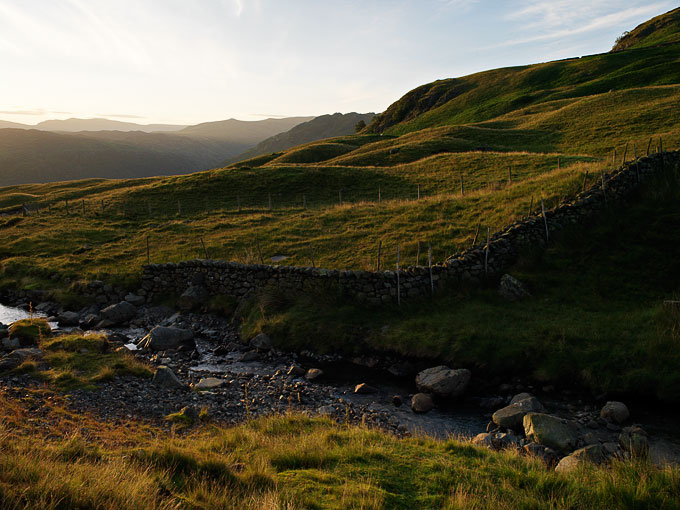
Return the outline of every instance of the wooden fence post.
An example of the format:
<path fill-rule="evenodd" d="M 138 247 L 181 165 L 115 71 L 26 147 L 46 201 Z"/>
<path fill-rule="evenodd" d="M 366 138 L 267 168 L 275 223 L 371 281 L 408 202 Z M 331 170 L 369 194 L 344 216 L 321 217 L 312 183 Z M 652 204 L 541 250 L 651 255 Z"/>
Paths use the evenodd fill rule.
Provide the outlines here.
<path fill-rule="evenodd" d="M 86 201 L 82 200 L 82 215 L 85 216 L 85 202 Z"/>
<path fill-rule="evenodd" d="M 147 234 L 146 239 L 146 244 L 147 260 L 147 264 L 150 264 L 150 246 L 149 237 Z"/>
<path fill-rule="evenodd" d="M 381 203 L 381 186 L 379 186 L 378 191 L 378 203 Z"/>
<path fill-rule="evenodd" d="M 182 212 L 181 208 L 181 204 L 180 200 L 177 200 L 178 216 L 181 216 Z"/>
<path fill-rule="evenodd" d="M 102 213 L 106 212 L 105 211 L 105 204 L 103 198 L 101 201 L 101 205 Z"/>
<path fill-rule="evenodd" d="M 601 185 L 605 207 L 607 204 L 606 188 L 605 183 L 605 176 L 603 171 L 601 168 Z"/>
<path fill-rule="evenodd" d="M 660 135 L 659 140 L 659 152 L 663 152 L 663 147 L 662 138 Z"/>
<path fill-rule="evenodd" d="M 420 184 L 418 184 L 417 187 L 417 200 L 420 200 L 421 196 L 420 189 Z"/>
<path fill-rule="evenodd" d="M 264 261 L 261 249 L 259 238 L 257 238 L 257 246 L 260 263 L 264 265 Z"/>
<path fill-rule="evenodd" d="M 434 295 L 434 284 L 432 268 L 432 253 L 431 246 L 432 245 L 428 244 L 428 263 L 430 280 L 431 288 L 431 295 Z"/>
<path fill-rule="evenodd" d="M 647 148 L 646 153 L 647 156 L 649 156 L 650 152 L 650 150 L 653 138 L 651 137 L 650 137 Z"/>
<path fill-rule="evenodd" d="M 419 266 L 420 248 L 420 241 L 417 241 L 417 252 L 416 263 L 416 267 Z"/>
<path fill-rule="evenodd" d="M 533 212 L 534 197 L 532 195 L 529 209 L 529 213 L 528 216 L 531 216 Z"/>
<path fill-rule="evenodd" d="M 627 155 L 628 146 L 628 142 L 626 142 L 626 144 L 623 157 L 622 160 L 621 165 L 625 164 L 626 159 Z"/>
<path fill-rule="evenodd" d="M 464 195 L 464 182 L 463 177 L 461 172 L 460 177 L 460 189 L 461 197 L 465 196 Z"/>
<path fill-rule="evenodd" d="M 634 159 L 637 160 L 638 158 L 637 153 L 636 144 L 634 141 Z"/>
<path fill-rule="evenodd" d="M 584 176 L 584 179 L 582 185 L 582 192 L 585 192 L 587 181 L 589 175 L 589 171 L 587 169 L 586 172 Z"/>
<path fill-rule="evenodd" d="M 487 227 L 487 242 L 485 248 L 485 258 L 484 265 L 485 273 L 485 277 L 488 277 L 488 258 L 489 254 L 490 234 L 490 227 Z"/>
<path fill-rule="evenodd" d="M 480 229 L 481 225 L 481 221 L 480 223 L 478 223 L 472 243 L 471 247 L 473 247 L 475 246 L 477 242 Z"/>
<path fill-rule="evenodd" d="M 399 307 L 401 302 L 400 297 L 400 255 L 398 242 L 396 246 L 397 252 L 396 272 L 397 280 L 397 301 Z"/>
<path fill-rule="evenodd" d="M 617 154 L 616 148 L 615 147 L 613 155 L 612 164 L 614 165 L 616 164 Z"/>
<path fill-rule="evenodd" d="M 209 259 L 208 253 L 204 242 L 204 241 L 202 237 L 200 237 L 200 239 L 203 249 L 206 261 L 207 260 Z"/>
<path fill-rule="evenodd" d="M 377 255 L 377 267 L 376 271 L 378 272 L 380 271 L 381 263 L 381 257 L 382 241 L 379 241 L 379 243 Z"/>
<path fill-rule="evenodd" d="M 546 242 L 550 241 L 549 240 L 549 232 L 547 219 L 545 211 L 544 201 L 542 195 L 541 197 L 541 204 L 542 214 L 544 221 L 545 230 L 546 236 Z"/>

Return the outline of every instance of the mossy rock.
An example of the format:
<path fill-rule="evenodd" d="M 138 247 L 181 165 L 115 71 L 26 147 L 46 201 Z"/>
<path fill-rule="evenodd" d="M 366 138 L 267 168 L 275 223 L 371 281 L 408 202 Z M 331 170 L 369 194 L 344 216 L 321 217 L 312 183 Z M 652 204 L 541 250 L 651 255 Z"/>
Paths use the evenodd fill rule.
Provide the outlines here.
<path fill-rule="evenodd" d="M 22 345 L 31 345 L 38 344 L 40 339 L 49 337 L 51 334 L 51 329 L 48 323 L 45 319 L 25 319 L 14 322 L 10 327 L 9 330 L 10 337 L 17 337 Z"/>

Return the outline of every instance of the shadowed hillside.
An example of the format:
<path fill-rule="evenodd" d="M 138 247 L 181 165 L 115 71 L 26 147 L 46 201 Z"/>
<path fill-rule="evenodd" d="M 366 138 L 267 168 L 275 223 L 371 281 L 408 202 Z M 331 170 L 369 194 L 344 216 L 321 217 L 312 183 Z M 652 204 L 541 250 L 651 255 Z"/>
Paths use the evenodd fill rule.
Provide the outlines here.
<path fill-rule="evenodd" d="M 370 113 L 366 114 L 350 113 L 346 114 L 336 113 L 332 115 L 323 115 L 298 125 L 286 132 L 278 134 L 263 141 L 251 149 L 238 156 L 234 161 L 243 161 L 264 154 L 282 151 L 298 145 L 333 137 L 353 134 L 358 123 L 362 121 L 368 125 L 376 114 Z"/>

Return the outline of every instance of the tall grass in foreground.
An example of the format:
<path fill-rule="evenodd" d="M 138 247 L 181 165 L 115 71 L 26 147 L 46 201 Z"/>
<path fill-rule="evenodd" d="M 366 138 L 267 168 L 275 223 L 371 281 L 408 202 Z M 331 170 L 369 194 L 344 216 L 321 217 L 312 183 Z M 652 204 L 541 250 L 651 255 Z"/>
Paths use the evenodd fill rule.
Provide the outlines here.
<path fill-rule="evenodd" d="M 547 469 L 539 460 L 509 452 L 495 453 L 457 440 L 439 441 L 425 438 L 399 439 L 378 431 L 360 427 L 336 425 L 327 420 L 290 415 L 258 419 L 246 425 L 233 428 L 208 427 L 183 436 L 159 434 L 154 438 L 131 429 L 127 442 L 136 441 L 133 447 L 111 443 L 106 436 L 87 440 L 75 435 L 63 440 L 47 431 L 33 435 L 3 427 L 0 437 L 0 504 L 3 509 L 169 509 L 190 508 L 213 509 L 376 509 L 445 508 L 515 509 L 520 508 L 553 509 L 629 508 L 674 509 L 680 497 L 680 476 L 676 470 L 655 468 L 649 464 L 616 462 L 605 468 L 585 467 L 565 477 Z M 95 421 L 84 420 L 76 423 L 82 431 L 99 426 Z"/>

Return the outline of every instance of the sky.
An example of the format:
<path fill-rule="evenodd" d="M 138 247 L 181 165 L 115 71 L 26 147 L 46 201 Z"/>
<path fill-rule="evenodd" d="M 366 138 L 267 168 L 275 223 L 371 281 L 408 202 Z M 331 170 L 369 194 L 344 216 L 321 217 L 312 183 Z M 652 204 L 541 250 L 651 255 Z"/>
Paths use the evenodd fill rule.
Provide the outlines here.
<path fill-rule="evenodd" d="M 255 120 L 271 117 L 318 115 L 337 112 L 381 112 L 412 88 L 439 79 L 461 76 L 488 69 L 541 62 L 608 51 L 618 36 L 652 17 L 678 7 L 678 0 L 135 0 L 0 0 L 0 119 L 29 124 L 51 119 L 104 117 L 129 122 L 189 124 L 231 118 Z"/>

